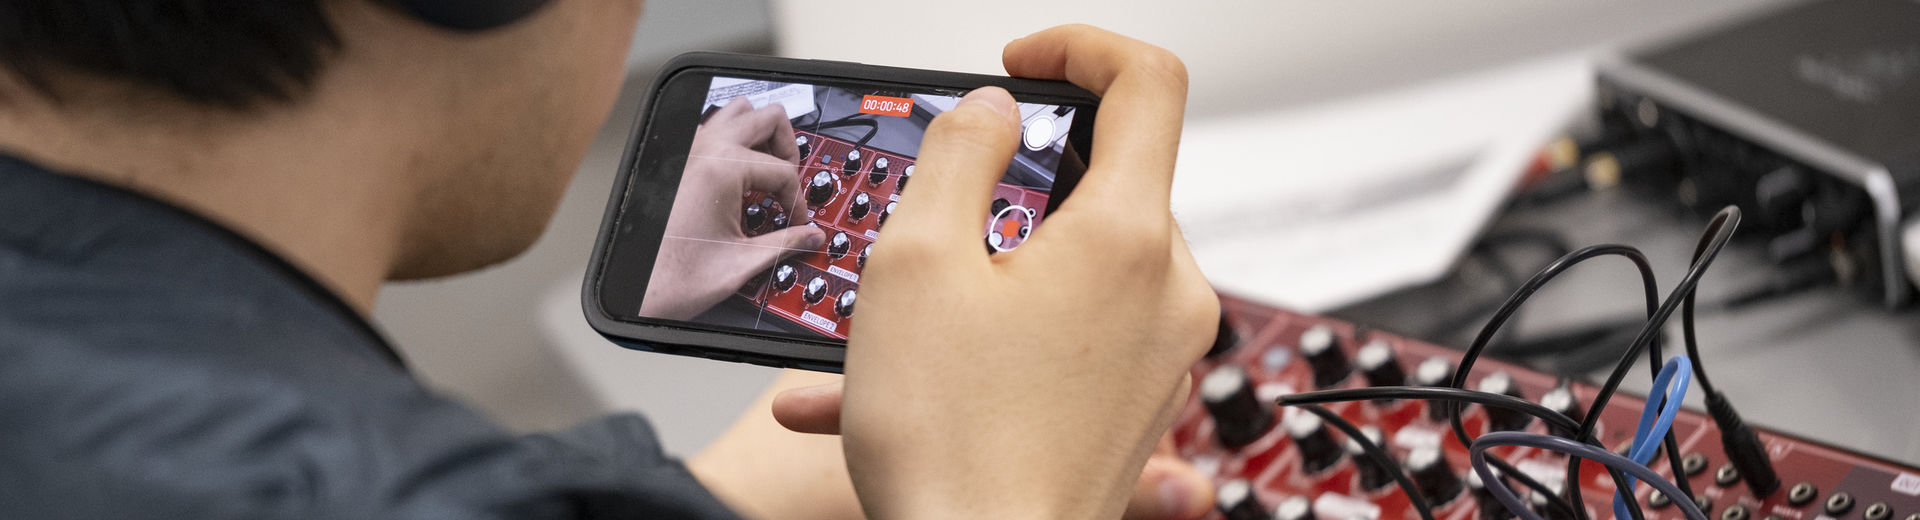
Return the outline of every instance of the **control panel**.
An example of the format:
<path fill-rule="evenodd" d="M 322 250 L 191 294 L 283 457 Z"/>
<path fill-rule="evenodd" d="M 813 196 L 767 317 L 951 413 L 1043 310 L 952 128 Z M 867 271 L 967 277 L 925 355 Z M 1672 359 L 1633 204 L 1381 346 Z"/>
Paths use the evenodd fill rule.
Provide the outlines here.
<path fill-rule="evenodd" d="M 801 156 L 796 172 L 806 207 L 806 222 L 791 222 L 782 203 L 769 194 L 755 191 L 745 194 L 742 207 L 742 232 L 752 236 L 795 225 L 817 225 L 828 237 L 818 250 L 792 253 L 740 289 L 737 295 L 771 314 L 834 338 L 845 339 L 848 322 L 855 310 L 861 273 L 870 255 L 872 246 L 915 172 L 915 158 L 811 132 L 795 131 L 795 141 Z M 1016 248 L 1043 219 L 1048 193 L 1004 183 L 997 185 L 981 237 L 989 254 Z"/>
<path fill-rule="evenodd" d="M 1170 432 L 1179 454 L 1216 480 L 1218 505 L 1212 519 L 1414 520 L 1420 517 L 1387 468 L 1378 467 L 1341 433 L 1315 415 L 1274 404 L 1278 396 L 1314 390 L 1376 386 L 1446 386 L 1462 358 L 1458 351 L 1330 319 L 1303 315 L 1223 295 L 1224 323 L 1215 349 L 1191 370 L 1196 387 Z M 1683 409 L 1672 426 L 1682 455 L 1679 473 L 1687 479 L 1703 512 L 1721 520 L 1920 520 L 1920 470 L 1763 429 L 1758 433 L 1781 483 L 1766 496 L 1755 496 L 1723 452 L 1717 427 L 1705 414 Z M 1390 453 L 1443 520 L 1512 518 L 1469 468 L 1467 448 L 1454 439 L 1439 402 L 1404 400 L 1333 403 L 1327 406 Z M 1478 360 L 1466 388 L 1521 398 L 1580 419 L 1598 388 L 1490 359 Z M 1530 447 L 1496 447 L 1490 451 L 1552 489 L 1566 485 L 1566 457 Z M 1470 436 L 1508 429 L 1567 436 L 1529 415 L 1465 404 L 1461 414 Z M 1615 452 L 1627 448 L 1645 400 L 1616 394 L 1598 423 L 1596 438 Z M 1578 480 L 1589 518 L 1611 518 L 1614 483 L 1600 464 L 1586 463 Z M 1684 518 L 1671 499 L 1641 484 L 1636 495 L 1650 520 Z M 1568 517 L 1541 497 L 1529 497 L 1542 516 L 1555 519 Z M 1662 453 L 1648 467 L 1670 479 L 1675 472 Z M 1509 485 L 1526 497 L 1526 486 Z"/>

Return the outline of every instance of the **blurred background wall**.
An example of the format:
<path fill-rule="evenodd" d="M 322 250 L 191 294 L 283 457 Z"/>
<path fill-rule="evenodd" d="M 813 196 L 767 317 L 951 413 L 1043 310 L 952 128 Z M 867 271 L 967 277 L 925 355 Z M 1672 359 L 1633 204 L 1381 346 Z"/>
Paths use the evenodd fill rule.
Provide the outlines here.
<path fill-rule="evenodd" d="M 609 410 L 643 410 L 653 417 L 671 451 L 689 454 L 719 432 L 774 374 L 770 369 L 623 351 L 594 336 L 580 317 L 577 289 L 638 100 L 658 66 L 674 54 L 691 50 L 727 50 L 998 74 L 1002 43 L 1048 26 L 1075 21 L 1099 25 L 1167 47 L 1184 57 L 1192 73 L 1189 122 L 1247 111 L 1302 107 L 1546 57 L 1629 45 L 1740 15 L 1776 2 L 1702 1 L 1430 2 L 1424 0 L 1221 2 L 1071 1 L 1051 2 L 995 0 L 911 4 L 867 1 L 657 0 L 649 2 L 630 56 L 628 89 L 583 162 L 546 236 L 522 257 L 485 271 L 441 280 L 389 285 L 376 310 L 380 324 L 429 383 L 519 429 L 557 428 Z"/>

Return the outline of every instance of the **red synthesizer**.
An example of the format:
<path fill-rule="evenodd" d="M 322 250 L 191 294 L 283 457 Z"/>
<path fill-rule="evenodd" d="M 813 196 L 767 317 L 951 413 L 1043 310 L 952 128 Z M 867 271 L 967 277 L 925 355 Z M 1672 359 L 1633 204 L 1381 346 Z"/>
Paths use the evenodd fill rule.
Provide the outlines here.
<path fill-rule="evenodd" d="M 793 225 L 815 225 L 825 231 L 827 239 L 818 250 L 793 254 L 770 268 L 768 272 L 742 287 L 737 295 L 774 315 L 833 338 L 845 339 L 847 323 L 854 310 L 860 278 L 872 244 L 913 174 L 915 159 L 810 132 L 795 131 L 801 158 L 797 171 L 807 207 L 807 222 L 789 222 L 784 206 L 766 193 L 748 193 L 743 202 L 743 230 L 749 237 Z M 990 253 L 1017 248 L 1044 216 L 1047 193 L 1004 183 L 997 185 L 989 217 L 983 228 L 983 245 Z"/>
<path fill-rule="evenodd" d="M 1273 405 L 1277 396 L 1310 390 L 1408 385 L 1446 386 L 1461 359 L 1461 352 L 1330 319 L 1298 314 L 1240 299 L 1223 296 L 1225 351 L 1218 350 L 1191 369 L 1198 386 L 1170 432 L 1179 454 L 1216 479 L 1220 492 L 1213 518 L 1301 520 L 1413 520 L 1419 517 L 1405 494 L 1336 429 L 1304 411 Z M 1920 469 L 1860 455 L 1813 441 L 1761 429 L 1760 436 L 1781 484 L 1768 496 L 1754 496 L 1722 451 L 1717 426 L 1704 414 L 1684 408 L 1672 426 L 1682 455 L 1681 473 L 1688 479 L 1703 513 L 1721 520 L 1920 520 Z M 1468 466 L 1468 454 L 1431 403 L 1418 400 L 1342 402 L 1327 407 L 1357 425 L 1400 462 L 1439 520 L 1511 518 L 1502 504 L 1492 499 Z M 1476 362 L 1466 387 L 1527 399 L 1579 419 L 1598 388 L 1482 357 Z M 1616 394 L 1598 423 L 1596 438 L 1616 452 L 1630 443 L 1644 399 Z M 1549 487 L 1565 485 L 1566 458 L 1524 446 L 1490 450 Z M 1476 436 L 1496 429 L 1549 433 L 1545 424 L 1529 415 L 1466 404 L 1462 417 L 1469 433 Z M 1586 463 L 1579 482 L 1590 518 L 1612 518 L 1613 481 L 1599 464 Z M 1679 508 L 1643 483 L 1636 494 L 1648 519 L 1683 519 Z M 1256 398 L 1260 407 L 1206 406 L 1205 399 L 1221 400 L 1233 395 Z M 1663 452 L 1649 467 L 1670 479 L 1674 473 Z M 1543 516 L 1555 519 L 1543 499 L 1532 500 Z M 1529 496 L 1526 487 L 1513 486 L 1521 496 Z"/>

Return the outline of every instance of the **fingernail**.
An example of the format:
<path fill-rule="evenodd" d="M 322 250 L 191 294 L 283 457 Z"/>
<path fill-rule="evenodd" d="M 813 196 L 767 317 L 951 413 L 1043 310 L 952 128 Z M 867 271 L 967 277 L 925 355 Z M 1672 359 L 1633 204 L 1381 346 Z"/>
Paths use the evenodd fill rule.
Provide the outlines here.
<path fill-rule="evenodd" d="M 983 87 L 970 92 L 962 98 L 956 107 L 972 104 L 979 104 L 991 108 L 1010 120 L 1018 122 L 1019 118 L 1017 107 L 1011 95 L 1003 89 L 995 87 Z"/>
<path fill-rule="evenodd" d="M 1190 508 L 1189 504 L 1194 498 L 1196 491 L 1186 480 L 1175 475 L 1163 475 L 1159 484 L 1160 505 L 1161 513 L 1160 518 L 1182 518 Z"/>

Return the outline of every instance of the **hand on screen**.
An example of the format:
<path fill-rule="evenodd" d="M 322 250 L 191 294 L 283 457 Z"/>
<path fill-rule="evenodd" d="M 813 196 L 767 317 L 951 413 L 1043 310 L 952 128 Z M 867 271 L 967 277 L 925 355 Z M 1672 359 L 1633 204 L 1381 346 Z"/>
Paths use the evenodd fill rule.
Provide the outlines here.
<path fill-rule="evenodd" d="M 1187 370 L 1208 349 L 1218 325 L 1219 301 L 1195 264 L 1169 210 L 1169 193 L 1187 88 L 1184 65 L 1164 50 L 1089 26 L 1054 28 L 1008 44 L 1003 58 L 1013 76 L 1069 80 L 1102 96 L 1089 169 L 1076 188 L 1018 250 L 989 256 L 980 245 L 980 227 L 994 187 L 1019 143 L 1019 117 L 1012 96 L 998 88 L 979 88 L 932 122 L 923 139 L 914 190 L 906 191 L 863 273 L 862 318 L 852 323 L 845 363 L 845 390 L 839 423 L 850 474 L 865 511 L 874 518 L 1115 518 L 1121 515 L 1149 458 L 1191 388 Z"/>
<path fill-rule="evenodd" d="M 790 252 L 819 248 L 825 234 L 815 226 L 799 225 L 749 238 L 742 230 L 743 197 L 752 190 L 772 194 L 788 212 L 806 210 L 796 171 L 799 154 L 784 107 L 775 103 L 756 109 L 744 98 L 736 98 L 714 113 L 697 129 L 640 312 L 643 316 L 685 320 L 709 309 Z M 806 220 L 804 216 L 792 218 L 798 223 Z"/>

